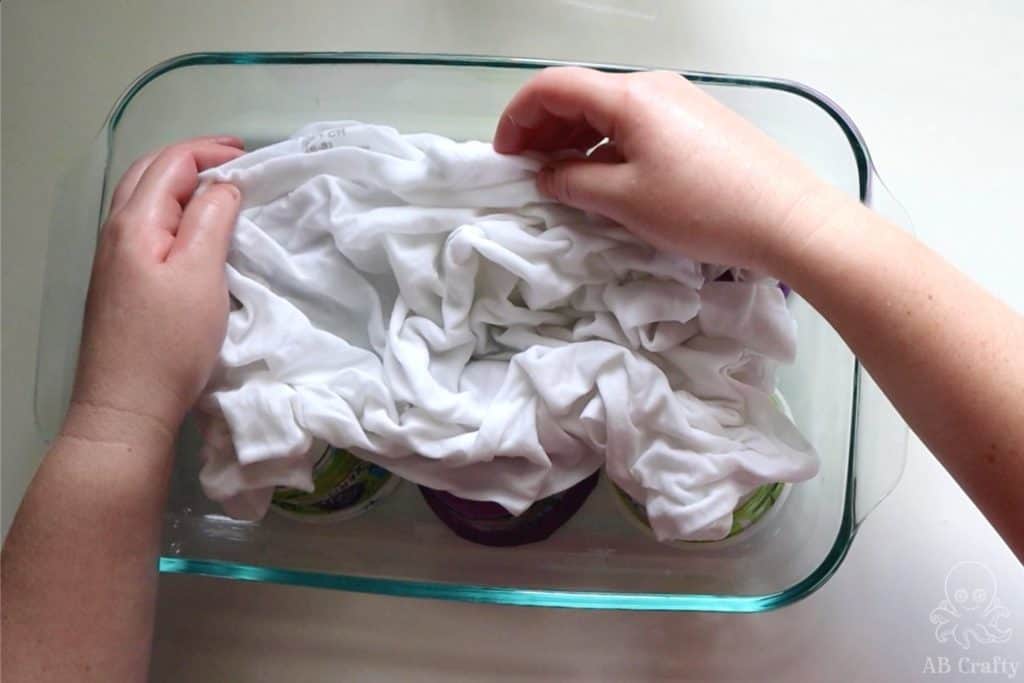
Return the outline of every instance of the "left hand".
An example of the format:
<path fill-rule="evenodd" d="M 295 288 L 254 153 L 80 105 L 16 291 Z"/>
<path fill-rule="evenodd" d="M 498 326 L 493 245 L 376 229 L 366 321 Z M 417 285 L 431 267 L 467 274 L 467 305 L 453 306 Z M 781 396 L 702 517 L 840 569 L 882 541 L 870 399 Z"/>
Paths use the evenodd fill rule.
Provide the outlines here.
<path fill-rule="evenodd" d="M 229 302 L 223 267 L 240 204 L 240 193 L 233 185 L 216 184 L 195 195 L 199 172 L 242 155 L 242 141 L 232 137 L 195 138 L 163 148 L 133 163 L 113 193 L 109 217 L 102 229 L 92 271 L 71 411 L 77 406 L 100 407 L 153 420 L 173 434 L 210 377 L 225 334 Z"/>

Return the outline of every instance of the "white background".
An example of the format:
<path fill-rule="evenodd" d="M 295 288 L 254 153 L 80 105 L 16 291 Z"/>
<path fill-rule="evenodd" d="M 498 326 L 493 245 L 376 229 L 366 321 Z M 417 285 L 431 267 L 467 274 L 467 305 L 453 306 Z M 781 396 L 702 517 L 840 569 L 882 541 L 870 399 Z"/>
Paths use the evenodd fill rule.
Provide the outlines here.
<path fill-rule="evenodd" d="M 1024 191 L 1024 2 L 798 2 L 773 4 L 623 0 L 393 2 L 199 1 L 153 3 L 122 0 L 7 0 L 2 4 L 3 522 L 4 530 L 44 449 L 33 427 L 31 400 L 45 245 L 57 178 L 85 150 L 120 91 L 138 74 L 163 58 L 196 50 L 386 50 L 475 53 L 611 62 L 789 77 L 823 89 L 849 111 L 862 130 L 882 175 L 912 216 L 919 236 L 1012 305 L 1024 311 Z M 942 679 L 972 678 L 955 672 L 959 657 L 1024 659 L 1024 569 L 919 441 L 911 441 L 904 481 L 861 529 L 849 555 L 832 580 L 807 600 L 777 612 L 753 616 L 577 612 L 414 601 L 176 576 L 162 577 L 153 676 L 157 681 L 578 679 L 615 681 L 656 679 L 903 680 L 919 678 L 929 657 L 950 656 L 955 671 Z M 1006 646 L 973 647 L 969 652 L 935 641 L 927 616 L 942 598 L 945 574 L 959 560 L 981 560 L 993 570 L 1015 634 Z"/>

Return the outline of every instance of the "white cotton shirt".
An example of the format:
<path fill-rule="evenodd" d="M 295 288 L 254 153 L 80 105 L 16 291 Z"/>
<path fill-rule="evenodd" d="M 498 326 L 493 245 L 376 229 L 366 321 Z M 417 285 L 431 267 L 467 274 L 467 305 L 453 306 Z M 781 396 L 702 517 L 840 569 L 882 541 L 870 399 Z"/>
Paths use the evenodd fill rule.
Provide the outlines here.
<path fill-rule="evenodd" d="M 432 134 L 403 135 L 391 128 L 345 121 L 310 125 L 283 142 L 250 153 L 201 175 L 204 182 L 232 182 L 242 191 L 242 205 L 228 259 L 227 281 L 234 302 L 218 370 L 200 405 L 207 416 L 201 484 L 232 516 L 258 520 L 266 511 L 275 485 L 312 490 L 312 462 L 306 454 L 315 437 L 357 454 L 417 483 L 470 499 L 494 501 L 517 515 L 536 501 L 574 485 L 604 465 L 610 478 L 645 508 L 658 539 L 711 540 L 727 536 L 739 500 L 764 483 L 806 480 L 818 471 L 815 452 L 773 402 L 775 364 L 795 357 L 795 324 L 775 281 L 732 271 L 740 281 L 711 281 L 726 269 L 655 251 L 612 222 L 545 200 L 535 189 L 536 160 L 496 154 L 488 143 L 455 141 Z"/>

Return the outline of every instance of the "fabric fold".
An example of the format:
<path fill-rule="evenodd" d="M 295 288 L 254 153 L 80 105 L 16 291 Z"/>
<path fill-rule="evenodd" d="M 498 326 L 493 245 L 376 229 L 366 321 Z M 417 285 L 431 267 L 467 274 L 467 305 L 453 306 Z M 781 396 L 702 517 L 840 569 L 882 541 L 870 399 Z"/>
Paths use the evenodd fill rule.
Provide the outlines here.
<path fill-rule="evenodd" d="M 805 480 L 817 473 L 817 455 L 773 401 L 775 364 L 795 358 L 796 328 L 775 280 L 655 251 L 614 223 L 543 199 L 534 188 L 538 160 L 498 155 L 487 143 L 454 141 L 430 134 L 403 135 L 388 127 L 331 121 L 306 127 L 293 137 L 201 174 L 203 182 L 233 182 L 244 197 L 228 260 L 227 279 L 233 302 L 217 375 L 200 403 L 206 416 L 200 480 L 206 494 L 233 516 L 256 520 L 264 514 L 275 485 L 312 489 L 312 462 L 304 455 L 315 438 L 346 449 L 409 480 L 465 498 L 497 502 L 516 515 L 540 499 L 569 488 L 600 468 L 646 509 L 655 533 L 661 539 L 707 540 L 726 537 L 739 500 L 764 483 Z"/>

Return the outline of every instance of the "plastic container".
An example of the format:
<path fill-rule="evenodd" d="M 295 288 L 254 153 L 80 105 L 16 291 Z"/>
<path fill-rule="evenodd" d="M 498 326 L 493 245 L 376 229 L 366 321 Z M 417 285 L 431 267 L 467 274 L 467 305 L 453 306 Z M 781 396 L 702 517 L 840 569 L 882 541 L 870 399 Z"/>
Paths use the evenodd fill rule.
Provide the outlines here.
<path fill-rule="evenodd" d="M 673 541 L 669 544 L 681 548 L 693 547 L 695 544 L 737 542 L 740 535 L 753 533 L 756 524 L 772 513 L 778 514 L 777 510 L 783 505 L 792 486 L 782 482 L 775 482 L 761 485 L 743 498 L 733 512 L 732 526 L 726 538 L 716 541 Z M 645 507 L 608 479 L 608 487 L 625 516 L 645 533 L 654 536 Z M 785 399 L 777 389 L 773 399 L 779 408 L 788 418 L 793 419 L 792 413 Z M 780 283 L 780 286 L 788 296 L 789 289 Z"/>
<path fill-rule="evenodd" d="M 896 484 L 905 462 L 906 428 L 833 329 L 795 293 L 788 300 L 800 327 L 797 363 L 780 371 L 780 384 L 799 427 L 821 454 L 821 472 L 815 479 L 792 487 L 787 502 L 758 522 L 757 533 L 741 534 L 730 543 L 696 544 L 684 554 L 641 533 L 617 509 L 613 496 L 593 495 L 561 530 L 546 541 L 515 548 L 485 548 L 459 540 L 429 511 L 415 487 L 403 486 L 373 511 L 337 525 L 300 525 L 272 514 L 260 523 L 233 522 L 202 496 L 197 479 L 196 432 L 189 424 L 184 428 L 166 516 L 160 570 L 384 594 L 510 604 L 590 608 L 756 612 L 791 603 L 821 586 L 840 564 L 864 518 Z M 497 117 L 509 97 L 546 61 L 437 55 L 329 53 L 308 54 L 236 53 L 185 55 L 160 64 L 138 78 L 115 105 L 93 151 L 60 190 L 51 237 L 39 351 L 36 400 L 37 418 L 44 435 L 56 431 L 69 394 L 89 269 L 102 213 L 114 183 L 132 160 L 155 147 L 197 134 L 232 133 L 244 137 L 250 149 L 283 138 L 310 121 L 348 118 L 392 125 L 405 132 L 430 131 L 461 139 L 490 139 Z M 897 205 L 884 193 L 860 134 L 846 115 L 821 93 L 789 81 L 703 73 L 684 74 L 768 132 L 838 187 L 900 220 Z M 631 71 L 631 67 L 604 66 L 608 71 Z"/>
<path fill-rule="evenodd" d="M 461 538 L 481 545 L 499 547 L 517 546 L 544 541 L 561 528 L 579 509 L 585 502 L 598 482 L 600 472 L 596 472 L 570 488 L 537 501 L 519 516 L 514 516 L 497 503 L 474 501 L 460 498 L 450 493 L 420 486 L 421 493 L 434 514 Z"/>
<path fill-rule="evenodd" d="M 294 520 L 305 522 L 331 522 L 351 519 L 367 512 L 393 492 L 402 480 L 382 467 L 358 458 L 347 450 L 334 447 L 318 440 L 311 451 L 317 458 L 313 468 L 314 491 L 308 492 L 278 486 L 273 495 L 270 510 Z"/>
<path fill-rule="evenodd" d="M 739 506 L 734 510 L 732 526 L 726 539 L 711 541 L 670 541 L 669 544 L 682 549 L 692 547 L 696 544 L 717 543 L 731 543 L 737 540 L 740 534 L 752 533 L 756 523 L 783 505 L 791 486 L 781 482 L 759 486 L 742 500 Z M 612 482 L 606 479 L 609 490 L 619 504 L 623 514 L 645 534 L 654 537 L 654 533 L 650 525 L 645 508 Z"/>

